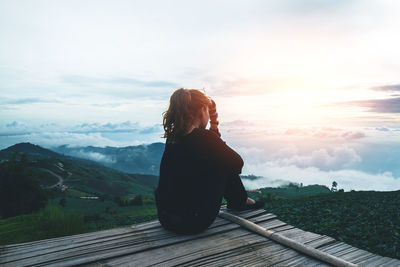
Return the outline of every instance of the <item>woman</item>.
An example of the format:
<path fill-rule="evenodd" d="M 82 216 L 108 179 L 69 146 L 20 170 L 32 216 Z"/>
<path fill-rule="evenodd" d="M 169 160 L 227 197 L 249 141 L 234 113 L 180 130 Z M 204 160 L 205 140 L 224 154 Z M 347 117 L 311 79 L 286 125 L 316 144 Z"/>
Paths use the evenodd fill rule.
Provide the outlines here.
<path fill-rule="evenodd" d="M 166 138 L 165 150 L 161 160 L 159 182 L 155 195 L 159 221 L 165 229 L 182 234 L 193 234 L 201 232 L 210 226 L 218 214 L 223 196 L 227 201 L 229 210 L 243 210 L 263 207 L 264 203 L 249 198 L 239 176 L 243 166 L 243 159 L 220 138 L 215 102 L 200 91 L 195 89 L 186 89 L 180 88 L 174 92 L 170 98 L 170 104 L 168 110 L 163 113 L 164 138 Z M 210 130 L 205 129 L 210 119 Z"/>

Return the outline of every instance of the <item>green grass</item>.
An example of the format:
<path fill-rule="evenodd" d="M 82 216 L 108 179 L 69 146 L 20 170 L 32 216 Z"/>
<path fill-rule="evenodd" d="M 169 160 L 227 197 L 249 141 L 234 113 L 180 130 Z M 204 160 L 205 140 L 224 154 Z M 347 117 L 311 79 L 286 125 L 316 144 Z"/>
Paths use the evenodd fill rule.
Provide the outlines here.
<path fill-rule="evenodd" d="M 309 196 L 325 194 L 331 194 L 332 192 L 327 187 L 319 185 L 311 185 L 307 186 L 300 187 L 296 186 L 287 186 L 274 188 L 270 187 L 258 189 L 261 193 L 252 192 L 248 192 L 248 195 L 250 198 L 263 200 L 269 202 L 274 200 L 299 198 Z"/>
<path fill-rule="evenodd" d="M 90 196 L 94 196 L 93 194 L 87 193 L 76 189 L 70 188 L 65 192 L 65 194 L 66 196 L 71 197 L 79 197 L 83 196 L 81 197 Z"/>
<path fill-rule="evenodd" d="M 54 205 L 49 205 L 43 210 L 39 212 L 26 215 L 22 215 L 6 219 L 0 219 L 0 245 L 26 242 L 50 238 L 76 234 L 84 232 L 84 224 L 83 215 L 75 212 L 67 212 Z"/>
<path fill-rule="evenodd" d="M 61 198 L 57 198 L 49 202 L 48 206 L 42 211 L 30 214 L 18 216 L 6 219 L 0 219 L 0 245 L 20 243 L 82 233 L 104 230 L 121 226 L 129 225 L 157 219 L 157 211 L 155 205 L 131 206 L 127 206 L 121 207 L 111 201 L 87 200 L 65 197 L 66 201 L 66 207 L 59 206 L 58 203 Z"/>

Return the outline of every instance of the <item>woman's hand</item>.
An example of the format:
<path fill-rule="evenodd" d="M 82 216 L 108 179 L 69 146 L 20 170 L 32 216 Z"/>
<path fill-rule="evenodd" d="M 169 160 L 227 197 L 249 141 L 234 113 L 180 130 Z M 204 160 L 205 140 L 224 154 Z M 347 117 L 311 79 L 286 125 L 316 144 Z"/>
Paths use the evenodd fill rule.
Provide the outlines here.
<path fill-rule="evenodd" d="M 219 132 L 218 127 L 219 123 L 218 118 L 218 114 L 216 110 L 216 103 L 211 98 L 211 103 L 209 107 L 210 123 L 210 130 L 212 130 L 218 134 L 220 137 L 221 135 Z"/>
<path fill-rule="evenodd" d="M 209 107 L 210 122 L 211 128 L 217 128 L 217 127 L 219 123 L 218 118 L 218 114 L 216 110 L 216 105 L 215 101 L 211 99 L 211 103 Z"/>

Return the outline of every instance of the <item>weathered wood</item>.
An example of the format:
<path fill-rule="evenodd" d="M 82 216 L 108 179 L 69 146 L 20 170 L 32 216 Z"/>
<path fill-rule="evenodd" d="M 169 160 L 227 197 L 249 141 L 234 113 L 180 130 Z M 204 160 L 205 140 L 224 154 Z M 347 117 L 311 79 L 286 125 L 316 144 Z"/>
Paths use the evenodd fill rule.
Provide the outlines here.
<path fill-rule="evenodd" d="M 381 265 L 380 267 L 399 267 L 400 265 L 399 260 L 395 259 L 391 259 L 391 260 Z"/>
<path fill-rule="evenodd" d="M 341 255 L 340 257 L 348 261 L 350 261 L 356 264 L 360 261 L 364 260 L 364 259 L 372 257 L 374 254 L 371 253 L 364 250 L 358 249 L 354 251 L 344 255 Z"/>
<path fill-rule="evenodd" d="M 336 241 L 332 238 L 328 236 L 320 236 L 314 240 L 311 240 L 303 243 L 306 244 L 312 247 L 316 248 L 330 244 Z"/>
<path fill-rule="evenodd" d="M 255 235 L 240 239 L 230 238 L 236 236 L 237 233 L 246 232 L 246 230 L 240 228 L 228 232 L 205 239 L 196 239 L 181 243 L 168 246 L 169 255 L 164 252 L 166 248 L 162 248 L 144 252 L 139 255 L 131 255 L 118 259 L 107 261 L 108 264 L 113 265 L 121 261 L 130 261 L 135 260 L 138 264 L 142 265 L 147 262 L 149 264 L 155 264 L 160 263 L 167 264 L 169 260 L 173 260 L 174 264 L 181 264 L 189 259 L 196 260 L 206 257 L 211 257 L 214 255 L 219 255 L 223 253 L 229 252 L 234 249 L 240 249 L 249 245 L 258 243 L 267 241 L 271 243 L 273 242 L 271 241 L 263 239 Z M 149 258 L 151 258 L 150 263 Z M 161 261 L 163 259 L 166 261 Z"/>
<path fill-rule="evenodd" d="M 263 228 L 256 224 L 250 222 L 240 217 L 224 212 L 220 212 L 219 216 L 232 221 L 239 224 L 244 227 L 248 229 L 280 243 L 290 247 L 303 253 L 310 256 L 337 266 L 356 266 L 355 264 L 348 262 L 329 254 L 311 247 L 292 240 L 278 233 L 276 233 L 270 230 Z"/>
<path fill-rule="evenodd" d="M 93 267 L 122 265 L 127 266 L 229 266 L 328 266 L 328 264 L 307 256 L 302 253 L 263 236 L 257 235 L 245 228 L 224 218 L 218 217 L 208 229 L 201 233 L 194 235 L 178 235 L 163 229 L 158 220 L 143 223 L 136 225 L 97 232 L 4 246 L 0 246 L 0 265 L 11 266 L 28 266 L 32 265 L 61 266 L 84 265 Z M 271 231 L 275 237 L 279 235 L 307 247 L 318 248 L 335 256 L 353 263 L 360 263 L 364 266 L 376 266 L 380 265 L 395 266 L 400 266 L 399 260 L 375 255 L 335 240 L 330 237 L 309 232 L 298 229 L 279 220 L 272 214 L 261 209 L 239 212 L 228 211 L 232 214 L 245 218 L 248 222 Z M 221 208 L 221 212 L 227 212 L 226 206 Z"/>
<path fill-rule="evenodd" d="M 78 244 L 59 244 L 55 247 L 47 247 L 37 248 L 30 254 L 25 252 L 24 256 L 18 255 L 5 255 L 5 257 L 0 257 L 0 263 L 14 262 L 19 266 L 25 265 L 44 263 L 50 264 L 52 262 L 63 262 L 67 267 L 71 264 L 81 264 L 96 260 L 100 260 L 108 257 L 112 257 L 140 251 L 152 247 L 163 246 L 177 242 L 182 242 L 198 235 L 182 235 L 176 236 L 175 234 L 160 228 L 156 230 L 147 231 L 148 229 L 141 232 L 134 231 L 133 234 L 126 234 L 121 236 L 108 238 L 109 234 L 105 234 L 106 238 L 92 238 L 92 236 L 87 240 Z M 218 218 L 216 228 L 215 225 L 199 235 L 210 235 L 221 232 L 240 227 L 224 220 Z M 255 211 L 243 213 L 243 216 L 253 216 L 265 213 L 265 211 Z M 107 251 L 100 255 L 95 255 L 102 251 Z M 228 227 L 223 227 L 228 224 Z M 31 257 L 35 254 L 34 258 Z"/>
<path fill-rule="evenodd" d="M 361 267 L 366 266 L 381 266 L 393 260 L 392 258 L 384 257 L 376 255 L 378 256 L 371 258 L 368 260 L 359 263 L 357 264 Z M 400 261 L 393 265 L 394 266 L 400 266 Z"/>
<path fill-rule="evenodd" d="M 368 263 L 365 262 L 359 263 L 359 266 L 381 266 L 393 260 L 392 258 L 378 256 L 377 258 L 373 258 L 373 260 L 369 261 L 367 261 Z M 397 264 L 393 264 L 393 266 L 400 266 L 400 262 L 395 263 Z"/>

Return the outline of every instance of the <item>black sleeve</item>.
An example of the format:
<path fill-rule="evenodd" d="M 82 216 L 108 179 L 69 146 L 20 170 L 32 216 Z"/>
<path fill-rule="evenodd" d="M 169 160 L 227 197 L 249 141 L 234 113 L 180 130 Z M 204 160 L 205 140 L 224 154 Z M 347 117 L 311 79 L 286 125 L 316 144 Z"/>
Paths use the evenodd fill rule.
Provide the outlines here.
<path fill-rule="evenodd" d="M 224 169 L 230 173 L 240 174 L 244 164 L 243 160 L 240 155 L 231 148 L 214 132 L 210 130 L 204 129 L 200 131 L 199 138 L 195 143 L 196 149 L 200 154 L 200 156 L 204 158 L 213 165 L 220 167 Z"/>

